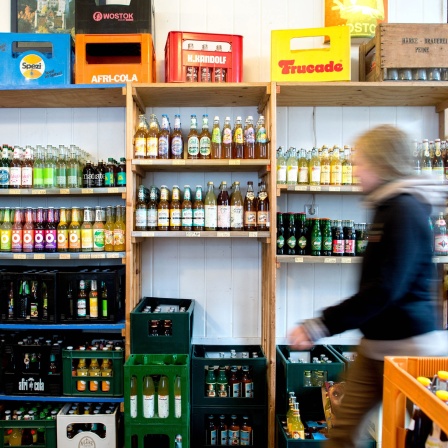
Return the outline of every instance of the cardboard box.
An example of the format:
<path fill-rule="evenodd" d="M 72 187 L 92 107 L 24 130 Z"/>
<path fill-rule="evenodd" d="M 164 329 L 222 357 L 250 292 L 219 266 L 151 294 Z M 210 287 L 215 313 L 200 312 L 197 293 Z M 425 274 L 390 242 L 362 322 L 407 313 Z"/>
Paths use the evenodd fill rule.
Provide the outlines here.
<path fill-rule="evenodd" d="M 271 35 L 271 81 L 280 81 L 311 82 L 330 81 L 350 81 L 351 77 L 350 54 L 350 35 L 349 28 L 345 26 L 337 26 L 338 27 L 315 28 L 291 30 L 272 30 Z M 329 46 L 318 48 L 296 49 L 296 40 L 300 38 L 314 38 L 316 37 L 329 38 Z"/>
<path fill-rule="evenodd" d="M 43 34 L 21 33 L 0 33 L 0 64 L 2 68 L 0 75 L 0 85 L 5 86 L 10 85 L 15 86 L 20 85 L 28 87 L 66 85 L 72 83 L 74 53 L 73 40 L 69 34 Z"/>
<path fill-rule="evenodd" d="M 448 80 L 448 70 L 442 70 L 448 67 L 448 24 L 403 24 L 381 24 L 377 26 L 374 38 L 359 46 L 359 80 L 364 81 L 409 80 L 417 81 Z M 432 79 L 431 68 L 443 68 L 439 73 L 441 79 Z"/>

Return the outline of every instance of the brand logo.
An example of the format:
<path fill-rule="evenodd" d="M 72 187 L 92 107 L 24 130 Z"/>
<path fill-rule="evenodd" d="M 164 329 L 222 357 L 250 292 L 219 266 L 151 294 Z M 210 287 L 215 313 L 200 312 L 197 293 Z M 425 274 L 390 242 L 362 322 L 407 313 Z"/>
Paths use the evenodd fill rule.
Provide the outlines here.
<path fill-rule="evenodd" d="M 284 74 L 298 74 L 313 73 L 336 72 L 341 72 L 344 68 L 341 63 L 334 63 L 334 61 L 330 61 L 326 64 L 318 64 L 298 65 L 294 65 L 296 60 L 281 60 L 277 63 L 282 70 L 281 73 Z"/>
<path fill-rule="evenodd" d="M 83 437 L 82 437 L 78 444 L 78 448 L 95 448 L 95 441 L 89 436 L 85 436 Z"/>
<path fill-rule="evenodd" d="M 116 74 L 114 75 L 105 74 L 101 75 L 92 76 L 91 82 L 94 83 L 115 83 L 134 82 L 138 82 L 138 78 L 136 74 L 128 75 L 130 74 Z"/>
<path fill-rule="evenodd" d="M 21 73 L 25 78 L 30 79 L 38 79 L 44 74 L 45 70 L 45 64 L 43 59 L 39 55 L 35 54 L 28 54 L 21 59 L 20 64 L 20 69 Z"/>
<path fill-rule="evenodd" d="M 104 20 L 128 21 L 134 21 L 133 13 L 103 13 L 99 11 L 95 11 L 93 15 L 93 20 L 97 22 Z"/>
<path fill-rule="evenodd" d="M 187 59 L 188 62 L 193 63 L 205 63 L 222 64 L 226 64 L 226 61 L 227 57 L 225 56 L 200 55 L 196 55 L 188 54 Z"/>
<path fill-rule="evenodd" d="M 43 391 L 45 390 L 45 386 L 43 381 L 39 378 L 38 380 L 34 380 L 34 378 L 30 378 L 27 380 L 23 377 L 20 382 L 19 380 L 18 386 L 18 390 L 21 391 Z"/>

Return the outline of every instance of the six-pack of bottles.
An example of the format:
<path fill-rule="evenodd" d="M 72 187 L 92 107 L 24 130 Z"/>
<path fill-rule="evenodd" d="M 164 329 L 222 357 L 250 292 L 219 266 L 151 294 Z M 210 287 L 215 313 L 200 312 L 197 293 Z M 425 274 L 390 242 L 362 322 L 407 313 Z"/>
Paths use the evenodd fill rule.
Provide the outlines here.
<path fill-rule="evenodd" d="M 134 135 L 134 158 L 139 159 L 264 159 L 269 159 L 268 139 L 263 115 L 261 115 L 255 125 L 251 115 L 246 118 L 244 128 L 241 115 L 237 117 L 233 128 L 229 117 L 225 117 L 224 125 L 221 130 L 219 115 L 214 117 L 212 129 L 210 133 L 208 113 L 202 115 L 202 128 L 199 133 L 198 129 L 197 116 L 193 113 L 190 118 L 190 128 L 188 134 L 183 133 L 181 127 L 180 114 L 175 115 L 173 131 L 171 129 L 167 114 L 162 114 L 162 122 L 160 126 L 156 114 L 151 114 L 149 125 L 144 115 L 140 115 L 138 127 Z"/>
<path fill-rule="evenodd" d="M 233 446 L 237 445 L 246 446 L 253 446 L 254 434 L 253 426 L 248 415 L 243 415 L 239 416 L 232 414 L 222 414 L 218 416 L 212 414 L 207 416 L 205 425 L 206 431 L 206 445 L 228 446 L 229 445 Z"/>
<path fill-rule="evenodd" d="M 0 208 L 0 252 L 25 253 L 104 252 L 125 251 L 126 245 L 126 230 L 125 205 L 102 207 L 84 207 L 83 214 L 80 207 L 67 208 L 41 207 L 33 208 L 28 206 L 25 210 L 21 208 Z"/>
<path fill-rule="evenodd" d="M 252 181 L 247 181 L 247 190 L 243 200 L 238 180 L 233 183 L 233 192 L 229 195 L 226 181 L 222 180 L 217 197 L 214 191 L 214 183 L 210 181 L 207 185 L 207 191 L 204 199 L 202 185 L 197 185 L 193 196 L 189 185 L 184 186 L 183 196 L 178 185 L 173 186 L 171 192 L 165 184 L 159 189 L 153 185 L 149 190 L 143 185 L 139 186 L 135 215 L 135 230 L 143 231 L 148 230 L 173 231 L 177 230 L 190 231 L 195 230 L 216 231 L 265 231 L 269 230 L 270 224 L 269 199 L 265 182 L 261 180 L 257 196 L 255 194 Z"/>
<path fill-rule="evenodd" d="M 91 163 L 89 155 L 74 144 L 69 147 L 60 144 L 58 148 L 51 145 L 45 147 L 38 145 L 34 148 L 28 144 L 25 148 L 18 146 L 11 147 L 5 144 L 2 148 L 2 156 L 0 160 L 0 188 L 7 189 L 19 189 L 84 188 L 107 187 L 126 187 L 126 158 L 120 158 L 120 164 L 112 157 L 108 159 L 107 165 L 102 159 L 95 166 Z"/>

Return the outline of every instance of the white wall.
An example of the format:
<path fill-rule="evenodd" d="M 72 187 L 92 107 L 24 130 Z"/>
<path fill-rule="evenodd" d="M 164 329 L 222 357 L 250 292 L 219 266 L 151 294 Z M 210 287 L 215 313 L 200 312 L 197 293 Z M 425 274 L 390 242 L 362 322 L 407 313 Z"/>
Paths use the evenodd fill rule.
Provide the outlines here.
<path fill-rule="evenodd" d="M 145 242 L 143 287 L 144 295 L 192 298 L 197 300 L 194 328 L 194 343 L 260 343 L 260 318 L 260 248 L 256 241 L 227 242 L 208 239 L 198 241 L 166 239 Z M 277 29 L 320 27 L 324 24 L 323 0 L 214 0 L 155 0 L 157 80 L 164 82 L 164 48 L 168 31 L 187 31 L 241 34 L 244 40 L 244 82 L 270 81 L 270 30 Z M 98 158 L 104 158 L 111 154 L 124 155 L 124 111 L 117 109 L 89 109 L 83 110 L 0 110 L 0 134 L 6 144 L 78 144 Z M 355 135 L 379 123 L 387 122 L 403 126 L 417 139 L 437 137 L 437 116 L 432 108 L 392 108 L 319 108 L 314 115 L 313 108 L 280 108 L 278 112 L 277 144 L 284 146 L 309 147 L 314 144 L 351 144 Z M 278 269 L 277 312 L 277 329 L 278 343 L 284 342 L 288 329 L 298 320 L 316 315 L 320 308 L 335 303 L 356 290 L 359 266 L 287 265 Z M 389 0 L 389 22 L 446 22 L 445 0 Z M 205 173 L 179 174 L 158 173 L 146 176 L 145 184 L 189 185 L 204 184 L 210 179 L 214 182 L 240 180 L 243 187 L 249 179 L 257 182 L 256 174 Z M 367 221 L 368 217 L 359 205 L 359 198 L 353 196 L 335 197 L 317 196 L 321 216 Z M 183 128 L 187 130 L 190 113 L 229 116 L 258 115 L 253 108 L 239 109 L 175 109 L 162 108 L 151 111 L 159 115 L 181 113 Z M 311 198 L 305 195 L 279 198 L 279 209 L 283 211 L 300 211 Z M 9 31 L 9 0 L 0 0 L 0 31 Z M 352 80 L 357 80 L 357 45 L 352 46 Z M 335 339 L 339 342 L 356 342 L 356 333 Z M 317 133 L 313 134 L 313 118 Z"/>

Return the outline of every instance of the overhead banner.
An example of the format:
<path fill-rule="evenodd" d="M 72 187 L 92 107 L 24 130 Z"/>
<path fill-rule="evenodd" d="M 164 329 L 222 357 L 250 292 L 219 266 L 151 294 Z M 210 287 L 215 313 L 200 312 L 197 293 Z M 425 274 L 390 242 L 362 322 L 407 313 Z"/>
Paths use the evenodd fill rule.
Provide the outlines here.
<path fill-rule="evenodd" d="M 352 38 L 372 38 L 375 34 L 375 29 L 378 24 L 383 22 L 387 23 L 388 0 L 325 0 L 325 27 L 331 26 L 346 25 L 350 28 L 350 33 Z"/>

